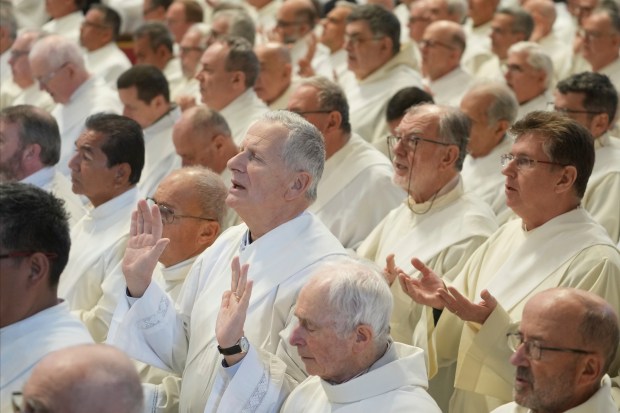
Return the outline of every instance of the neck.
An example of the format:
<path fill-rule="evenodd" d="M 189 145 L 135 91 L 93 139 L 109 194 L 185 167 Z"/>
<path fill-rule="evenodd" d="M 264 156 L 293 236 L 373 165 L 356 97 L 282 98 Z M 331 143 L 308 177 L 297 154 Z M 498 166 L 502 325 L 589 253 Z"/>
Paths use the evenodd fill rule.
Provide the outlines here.
<path fill-rule="evenodd" d="M 309 206 L 309 202 L 303 202 L 303 207 L 300 208 L 301 202 L 294 203 L 296 204 L 282 206 L 278 211 L 271 210 L 269 214 L 270 216 L 262 219 L 256 216 L 255 211 L 249 214 L 246 214 L 242 211 L 237 211 L 242 220 L 246 223 L 250 231 L 252 241 L 254 241 L 283 224 L 292 220 L 300 214 Z"/>
<path fill-rule="evenodd" d="M 328 159 L 336 153 L 346 145 L 350 138 L 350 133 L 346 133 L 340 129 L 339 129 L 329 136 L 325 135 L 325 140 L 326 160 Z"/>
<path fill-rule="evenodd" d="M 593 60 L 589 61 L 592 67 L 592 70 L 595 72 L 599 71 L 612 63 L 617 59 L 618 59 L 618 55 L 617 50 L 615 54 L 611 54 L 607 56 L 601 56 L 600 58 Z"/>
<path fill-rule="evenodd" d="M 418 192 L 412 187 L 409 194 L 416 204 L 421 204 L 429 201 L 450 191 L 458 183 L 458 172 L 454 171 L 450 171 L 450 174 L 446 173 L 442 176 L 438 177 L 430 187 Z"/>
<path fill-rule="evenodd" d="M 556 208 L 552 207 L 548 209 L 543 210 L 539 209 L 538 213 L 541 215 L 531 218 L 527 218 L 521 217 L 524 226 L 527 231 L 533 230 L 545 224 L 551 220 L 559 216 L 569 212 L 579 207 L 579 202 L 575 203 L 577 204 L 572 203 L 568 205 L 558 202 Z"/>

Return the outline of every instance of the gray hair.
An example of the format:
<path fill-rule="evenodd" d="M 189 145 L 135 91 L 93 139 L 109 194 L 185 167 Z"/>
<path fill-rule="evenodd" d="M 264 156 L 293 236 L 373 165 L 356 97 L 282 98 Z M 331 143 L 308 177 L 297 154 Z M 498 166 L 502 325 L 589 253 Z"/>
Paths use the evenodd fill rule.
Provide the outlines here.
<path fill-rule="evenodd" d="M 489 106 L 486 113 L 488 125 L 494 125 L 500 121 L 505 120 L 512 124 L 517 118 L 519 105 L 514 93 L 505 83 L 497 81 L 480 81 L 468 89 L 468 93 L 470 92 L 483 93 L 492 96 L 493 100 Z"/>
<path fill-rule="evenodd" d="M 244 73 L 245 77 L 245 85 L 248 89 L 254 86 L 259 72 L 260 67 L 258 59 L 251 45 L 246 39 L 239 37 L 223 36 L 216 41 L 227 46 L 229 50 L 225 64 L 225 70 L 229 72 L 236 71 L 240 71 Z"/>
<path fill-rule="evenodd" d="M 147 22 L 137 28 L 133 35 L 134 41 L 141 38 L 148 37 L 150 49 L 154 51 L 163 45 L 173 54 L 173 49 L 174 39 L 169 29 L 164 23 L 158 22 Z"/>
<path fill-rule="evenodd" d="M 207 217 L 215 219 L 218 223 L 222 229 L 227 208 L 225 204 L 225 200 L 227 196 L 228 191 L 220 176 L 206 167 L 200 166 L 189 166 L 176 170 L 182 173 L 186 171 L 190 173 L 194 172 L 195 174 L 190 175 L 192 181 L 192 185 L 201 207 L 201 215 Z"/>
<path fill-rule="evenodd" d="M 28 59 L 32 62 L 33 58 L 40 57 L 44 60 L 49 67 L 57 69 L 64 64 L 70 63 L 76 66 L 81 70 L 86 70 L 84 58 L 79 46 L 74 42 L 63 36 L 59 35 L 48 35 L 41 38 L 35 42 L 31 49 Z"/>
<path fill-rule="evenodd" d="M 194 109 L 191 109 L 195 112 L 190 117 L 190 122 L 192 133 L 201 136 L 206 136 L 208 131 L 212 132 L 212 136 L 220 134 L 228 137 L 232 136 L 230 128 L 224 117 L 218 112 L 203 106 L 198 106 Z"/>
<path fill-rule="evenodd" d="M 469 7 L 467 0 L 446 0 L 447 10 L 449 14 L 453 14 L 458 16 L 458 22 L 462 24 L 467 16 Z"/>
<path fill-rule="evenodd" d="M 345 94 L 341 87 L 333 81 L 321 76 L 315 76 L 301 81 L 300 86 L 308 86 L 313 87 L 318 90 L 318 98 L 321 111 L 322 110 L 331 110 L 339 112 L 342 118 L 340 129 L 349 134 L 351 131 L 351 127 L 349 117 L 349 105 Z"/>
<path fill-rule="evenodd" d="M 373 262 L 349 257 L 323 264 L 311 280 L 326 285 L 328 289 L 326 296 L 326 306 L 332 312 L 337 334 L 342 337 L 354 331 L 357 326 L 364 324 L 369 325 L 373 331 L 375 344 L 379 345 L 383 344 L 388 340 L 390 332 L 389 322 L 393 308 L 393 298 L 389 287 L 379 267 Z"/>
<path fill-rule="evenodd" d="M 228 8 L 217 12 L 214 14 L 213 19 L 222 17 L 225 18 L 229 25 L 228 31 L 227 35 L 232 36 L 241 37 L 247 40 L 251 45 L 255 45 L 256 28 L 255 24 L 248 12 L 243 9 Z"/>
<path fill-rule="evenodd" d="M 395 56 L 400 50 L 400 23 L 395 15 L 381 6 L 372 4 L 365 4 L 357 7 L 348 15 L 346 20 L 347 24 L 356 21 L 366 21 L 373 36 L 385 36 L 390 38 L 392 42 L 392 52 Z"/>
<path fill-rule="evenodd" d="M 514 33 L 524 33 L 525 39 L 529 39 L 534 28 L 534 23 L 533 19 L 530 14 L 521 8 L 517 7 L 502 7 L 496 11 L 496 14 L 505 14 L 510 16 L 514 18 L 513 24 L 509 29 Z"/>
<path fill-rule="evenodd" d="M 3 1 L 0 4 L 0 27 L 8 29 L 8 32 L 11 39 L 16 39 L 18 26 L 17 21 L 13 13 L 12 3 Z"/>
<path fill-rule="evenodd" d="M 197 33 L 199 36 L 199 42 L 198 47 L 203 48 L 201 49 L 206 49 L 210 33 L 210 29 L 208 25 L 204 23 L 195 23 L 187 30 L 186 34 L 191 33 Z"/>
<path fill-rule="evenodd" d="M 527 63 L 537 70 L 544 70 L 546 77 L 545 82 L 545 86 L 548 90 L 552 83 L 554 74 L 553 71 L 553 63 L 550 57 L 549 57 L 538 43 L 527 41 L 523 41 L 513 44 L 508 50 L 508 54 L 517 53 L 527 53 Z"/>
<path fill-rule="evenodd" d="M 313 201 L 317 198 L 317 186 L 323 172 L 325 160 L 325 146 L 323 138 L 318 129 L 299 115 L 285 110 L 268 112 L 261 116 L 257 122 L 266 121 L 283 125 L 289 132 L 283 148 L 282 157 L 285 165 L 289 170 L 298 172 L 301 171 L 309 173 L 311 177 L 311 183 L 305 195 L 308 200 Z"/>

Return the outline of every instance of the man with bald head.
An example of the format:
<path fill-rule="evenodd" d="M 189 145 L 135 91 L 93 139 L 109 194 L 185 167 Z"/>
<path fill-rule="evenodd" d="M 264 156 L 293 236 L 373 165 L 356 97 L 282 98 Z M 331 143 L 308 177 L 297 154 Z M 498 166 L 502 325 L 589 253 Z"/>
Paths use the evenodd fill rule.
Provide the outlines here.
<path fill-rule="evenodd" d="M 267 44 L 256 46 L 255 51 L 260 65 L 260 69 L 254 89 L 259 98 L 265 102 L 271 110 L 286 109 L 292 90 L 292 66 L 291 55 L 288 47 L 282 44 L 276 43 L 267 43 Z"/>
<path fill-rule="evenodd" d="M 618 314 L 607 302 L 595 294 L 573 288 L 553 288 L 534 295 L 525 305 L 521 322 L 517 330 L 507 334 L 508 345 L 515 352 L 510 358 L 511 364 L 517 368 L 513 393 L 515 401 L 496 409 L 493 413 L 543 412 L 600 413 L 616 413 L 617 409 L 612 398 L 610 379 L 606 373 L 618 349 L 620 337 Z"/>
<path fill-rule="evenodd" d="M 32 375 L 24 387 L 22 411 L 61 411 L 65 413 L 80 413 L 86 411 L 93 413 L 141 413 L 143 405 L 143 396 L 139 378 L 131 361 L 125 354 L 111 346 L 96 344 L 69 347 L 49 354 L 35 368 Z"/>

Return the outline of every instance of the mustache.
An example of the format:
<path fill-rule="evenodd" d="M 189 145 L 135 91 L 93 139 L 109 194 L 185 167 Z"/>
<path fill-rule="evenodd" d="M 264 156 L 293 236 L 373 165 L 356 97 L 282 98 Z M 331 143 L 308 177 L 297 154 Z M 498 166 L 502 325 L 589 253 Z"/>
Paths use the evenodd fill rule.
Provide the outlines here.
<path fill-rule="evenodd" d="M 527 368 L 522 366 L 518 366 L 517 369 L 516 374 L 516 378 L 526 381 L 530 383 L 533 383 L 533 377 L 530 370 Z"/>

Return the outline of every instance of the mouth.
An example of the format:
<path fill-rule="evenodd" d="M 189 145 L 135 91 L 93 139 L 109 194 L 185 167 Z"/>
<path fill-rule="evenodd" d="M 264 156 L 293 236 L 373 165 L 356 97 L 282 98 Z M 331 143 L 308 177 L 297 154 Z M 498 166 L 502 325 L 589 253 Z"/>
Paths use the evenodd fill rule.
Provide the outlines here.
<path fill-rule="evenodd" d="M 240 190 L 245 190 L 246 188 L 235 180 L 233 179 L 231 179 L 231 189 Z"/>

